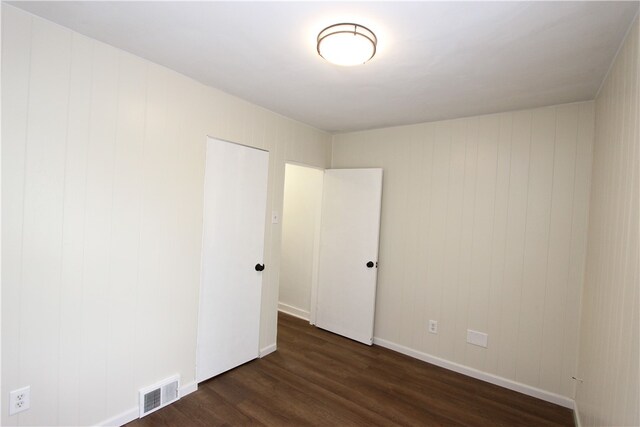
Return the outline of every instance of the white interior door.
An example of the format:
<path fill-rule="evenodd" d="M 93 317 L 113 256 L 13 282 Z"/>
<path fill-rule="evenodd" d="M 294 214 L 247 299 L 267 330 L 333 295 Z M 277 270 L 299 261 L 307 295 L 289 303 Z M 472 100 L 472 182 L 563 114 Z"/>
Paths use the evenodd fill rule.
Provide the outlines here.
<path fill-rule="evenodd" d="M 198 326 L 196 375 L 198 383 L 258 357 L 259 352 L 259 334 L 262 276 L 264 245 L 268 168 L 268 152 L 208 137 L 206 157 L 200 304 Z"/>
<path fill-rule="evenodd" d="M 375 304 L 382 183 L 382 169 L 330 169 L 325 171 L 323 190 L 322 215 L 320 237 L 320 253 L 318 283 L 315 312 L 315 324 L 319 327 L 369 345 L 372 345 Z"/>

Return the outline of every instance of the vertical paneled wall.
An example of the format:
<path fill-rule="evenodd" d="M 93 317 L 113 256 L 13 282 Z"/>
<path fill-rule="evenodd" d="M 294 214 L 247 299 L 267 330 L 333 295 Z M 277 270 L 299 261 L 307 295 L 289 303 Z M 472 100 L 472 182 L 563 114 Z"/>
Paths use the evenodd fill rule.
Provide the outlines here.
<path fill-rule="evenodd" d="M 2 408 L 2 425 L 93 425 L 137 406 L 137 389 L 179 372 L 185 385 L 194 381 L 201 238 L 205 143 L 207 135 L 269 150 L 270 158 L 264 285 L 263 291 L 261 348 L 275 343 L 281 225 L 270 225 L 271 210 L 282 210 L 285 159 L 326 168 L 330 161 L 330 136 L 200 84 L 171 71 L 3 4 L 2 9 L 2 380 L 2 397 L 17 387 L 31 385 L 31 410 L 9 418 L 6 404 Z"/>
<path fill-rule="evenodd" d="M 584 266 L 593 127 L 593 102 L 588 102 L 439 122 L 338 135 L 334 136 L 332 167 L 384 167 L 384 183 L 375 336 L 386 341 L 573 399 L 578 336 L 579 310 Z M 488 349 L 466 343 L 467 328 L 488 333 Z M 429 318 L 439 321 L 438 335 L 426 332 Z"/>
<path fill-rule="evenodd" d="M 579 363 L 578 375 L 584 381 L 578 385 L 576 400 L 582 426 L 635 426 L 640 425 L 640 352 L 640 321 L 639 317 L 640 281 L 640 253 L 639 249 L 640 231 L 639 207 L 640 199 L 640 106 L 640 36 L 637 17 L 596 100 L 596 123 L 590 217 L 588 238 L 589 242 L 581 324 Z"/>

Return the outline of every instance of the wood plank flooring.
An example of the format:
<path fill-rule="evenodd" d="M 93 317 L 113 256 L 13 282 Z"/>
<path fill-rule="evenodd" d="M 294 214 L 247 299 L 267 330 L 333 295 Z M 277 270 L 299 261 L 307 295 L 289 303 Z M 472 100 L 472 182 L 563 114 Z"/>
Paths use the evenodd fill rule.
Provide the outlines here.
<path fill-rule="evenodd" d="M 255 360 L 201 384 L 198 391 L 161 410 L 127 425 L 132 426 L 186 426 L 247 425 L 388 426 L 393 425 L 416 426 L 532 426 L 573 425 L 572 412 L 568 409 L 446 370 L 377 346 L 369 347 L 311 326 L 307 322 L 284 314 L 279 314 L 278 350 L 262 359 Z"/>

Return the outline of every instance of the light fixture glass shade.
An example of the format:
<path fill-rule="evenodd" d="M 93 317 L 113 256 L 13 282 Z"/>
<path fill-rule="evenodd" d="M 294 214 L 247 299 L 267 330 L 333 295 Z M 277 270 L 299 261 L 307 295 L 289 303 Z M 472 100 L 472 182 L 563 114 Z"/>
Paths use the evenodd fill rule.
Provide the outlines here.
<path fill-rule="evenodd" d="M 352 66 L 362 64 L 368 61 L 375 55 L 377 43 L 377 39 L 374 33 L 367 28 L 357 24 L 350 23 L 334 24 L 326 28 L 319 33 L 317 41 L 317 50 L 320 56 L 332 63 L 343 66 Z"/>

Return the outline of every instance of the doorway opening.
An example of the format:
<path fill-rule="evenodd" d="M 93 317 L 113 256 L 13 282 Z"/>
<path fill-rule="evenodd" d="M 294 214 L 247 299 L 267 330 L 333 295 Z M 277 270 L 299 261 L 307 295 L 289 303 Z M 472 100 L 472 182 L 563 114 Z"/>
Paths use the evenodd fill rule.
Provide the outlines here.
<path fill-rule="evenodd" d="M 321 170 L 295 164 L 286 164 L 282 225 L 282 235 L 279 298 L 279 311 L 304 319 L 318 327 L 368 345 L 373 344 L 373 337 L 382 187 L 382 168 L 332 169 Z"/>
<path fill-rule="evenodd" d="M 278 310 L 283 312 L 306 320 L 313 324 L 315 291 L 317 284 L 324 170 L 317 168 L 288 162 L 285 166 L 284 199 L 282 217 L 282 238 Z"/>

